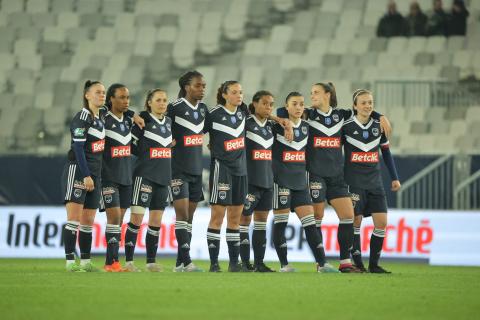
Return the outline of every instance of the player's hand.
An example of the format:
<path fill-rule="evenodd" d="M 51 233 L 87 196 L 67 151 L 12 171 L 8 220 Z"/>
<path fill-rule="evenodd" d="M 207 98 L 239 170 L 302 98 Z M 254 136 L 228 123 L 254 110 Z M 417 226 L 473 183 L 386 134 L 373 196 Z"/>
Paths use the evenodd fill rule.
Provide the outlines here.
<path fill-rule="evenodd" d="M 176 140 L 174 139 L 172 139 L 171 147 L 174 147 L 176 144 Z"/>
<path fill-rule="evenodd" d="M 84 178 L 83 181 L 87 192 L 93 191 L 94 189 L 94 183 L 93 179 L 89 176 L 88 176 Z"/>
<path fill-rule="evenodd" d="M 385 135 L 389 140 L 392 132 L 392 127 L 390 122 L 387 118 L 386 116 L 381 116 L 379 120 L 382 133 L 385 133 Z"/>
<path fill-rule="evenodd" d="M 394 192 L 398 191 L 399 189 L 400 191 L 401 185 L 401 184 L 399 180 L 394 180 L 393 182 L 392 180 L 391 186 L 391 190 Z"/>
<path fill-rule="evenodd" d="M 293 127 L 291 121 L 288 119 L 279 119 L 279 122 L 278 122 L 282 127 L 284 130 L 284 136 L 286 140 L 290 142 L 293 141 Z"/>
<path fill-rule="evenodd" d="M 134 123 L 141 129 L 143 129 L 145 127 L 145 123 L 144 119 L 137 114 L 134 114 L 133 119 Z"/>

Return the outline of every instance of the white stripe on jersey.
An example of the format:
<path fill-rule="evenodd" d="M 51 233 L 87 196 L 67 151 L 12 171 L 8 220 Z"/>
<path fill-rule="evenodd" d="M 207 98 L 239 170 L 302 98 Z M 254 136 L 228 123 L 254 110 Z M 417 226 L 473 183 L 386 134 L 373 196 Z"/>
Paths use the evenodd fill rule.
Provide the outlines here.
<path fill-rule="evenodd" d="M 239 126 L 235 129 L 219 123 L 215 122 L 212 123 L 212 128 L 215 130 L 223 132 L 228 134 L 236 138 L 240 136 L 243 132 L 245 125 L 245 118 L 244 118 Z"/>
<path fill-rule="evenodd" d="M 322 124 L 315 120 L 308 120 L 309 125 L 314 128 L 320 131 L 326 135 L 331 136 L 337 133 L 340 131 L 344 123 L 344 122 L 343 118 L 342 120 L 333 126 L 329 128 L 323 125 Z"/>
<path fill-rule="evenodd" d="M 165 138 L 161 137 L 161 136 L 149 131 L 145 130 L 144 133 L 144 137 L 148 138 L 159 143 L 163 146 L 166 147 L 170 144 L 172 143 L 172 136 L 170 135 L 169 137 Z"/>
<path fill-rule="evenodd" d="M 285 139 L 284 137 L 279 134 L 277 134 L 277 141 L 298 151 L 299 150 L 300 150 L 304 147 L 305 147 L 308 141 L 308 137 L 305 137 L 302 141 L 298 142 L 294 141 L 290 142 Z"/>
<path fill-rule="evenodd" d="M 90 127 L 88 131 L 88 135 L 89 134 L 99 139 L 104 139 L 105 137 L 105 130 L 102 126 L 102 130 L 100 132 L 99 130 L 92 127 Z"/>
<path fill-rule="evenodd" d="M 122 136 L 122 135 L 114 131 L 110 130 L 105 130 L 105 134 L 107 138 L 108 137 L 124 145 L 128 145 L 131 141 L 131 133 L 129 132 L 126 136 Z"/>
<path fill-rule="evenodd" d="M 366 124 L 365 125 L 360 122 L 357 118 L 358 117 L 353 117 L 353 121 L 355 121 L 355 123 L 363 129 L 368 129 L 374 122 L 378 122 L 379 121 L 374 121 L 373 117 L 372 119 L 371 117 L 370 121 Z"/>
<path fill-rule="evenodd" d="M 367 152 L 373 149 L 378 146 L 380 141 L 381 137 L 379 137 L 376 139 L 368 143 L 364 143 L 353 138 L 347 135 L 345 135 L 346 139 L 347 142 L 356 147 L 360 149 L 365 152 Z"/>
<path fill-rule="evenodd" d="M 79 117 L 80 119 L 81 120 L 86 121 L 88 118 L 90 114 L 90 113 L 87 109 L 83 108 Z"/>
<path fill-rule="evenodd" d="M 272 146 L 273 142 L 273 137 L 272 137 L 269 139 L 265 139 L 259 135 L 253 133 L 249 131 L 247 131 L 246 136 L 249 139 L 255 142 L 260 145 L 266 149 L 270 148 Z"/>
<path fill-rule="evenodd" d="M 182 97 L 183 98 L 178 99 L 181 101 L 186 102 L 184 103 L 192 109 L 195 110 L 199 109 L 198 108 L 198 104 L 199 106 L 198 102 L 197 105 L 193 106 L 188 100 Z"/>
<path fill-rule="evenodd" d="M 181 118 L 180 116 L 176 116 L 175 119 L 175 123 L 176 123 L 194 132 L 195 133 L 199 133 L 203 130 L 204 126 L 204 121 L 203 121 L 197 125 L 188 121 L 188 120 Z"/>

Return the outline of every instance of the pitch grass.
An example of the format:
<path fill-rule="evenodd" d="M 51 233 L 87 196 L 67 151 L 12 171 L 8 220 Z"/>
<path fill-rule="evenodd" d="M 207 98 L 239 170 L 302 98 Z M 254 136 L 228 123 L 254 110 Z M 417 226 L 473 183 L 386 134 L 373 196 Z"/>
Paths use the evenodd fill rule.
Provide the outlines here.
<path fill-rule="evenodd" d="M 393 271 L 393 275 L 355 274 L 315 274 L 313 264 L 303 263 L 294 263 L 300 272 L 294 274 L 222 273 L 218 274 L 202 273 L 172 273 L 173 259 L 160 259 L 159 263 L 165 267 L 164 273 L 65 273 L 63 260 L 31 259 L 0 259 L 0 301 L 1 319 L 103 319 L 260 319 L 390 319 L 477 319 L 480 311 L 480 268 L 454 267 L 432 267 L 424 264 L 384 263 L 385 267 Z M 203 269 L 208 267 L 208 262 L 198 262 Z M 102 266 L 102 259 L 96 257 L 97 266 Z M 137 265 L 143 267 L 143 259 L 138 258 Z M 278 264 L 268 263 L 276 268 Z M 226 269 L 225 261 L 221 266 Z"/>

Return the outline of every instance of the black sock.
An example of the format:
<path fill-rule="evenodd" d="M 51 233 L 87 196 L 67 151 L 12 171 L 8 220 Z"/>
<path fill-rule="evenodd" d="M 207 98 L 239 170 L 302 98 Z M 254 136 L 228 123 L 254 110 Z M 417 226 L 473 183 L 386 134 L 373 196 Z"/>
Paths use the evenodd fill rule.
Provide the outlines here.
<path fill-rule="evenodd" d="M 64 248 L 65 252 L 66 260 L 75 260 L 75 251 L 77 236 L 77 231 L 79 226 L 79 222 L 75 221 L 67 221 L 67 222 L 64 227 L 64 235 L 63 233 L 64 241 Z"/>
<path fill-rule="evenodd" d="M 323 243 L 323 236 L 321 227 L 322 221 L 322 219 L 316 219 L 315 222 L 315 224 L 319 234 L 321 243 Z"/>
<path fill-rule="evenodd" d="M 350 250 L 353 244 L 353 219 L 341 219 L 339 223 L 337 238 L 340 248 L 340 256 L 341 264 L 351 263 L 350 258 Z"/>
<path fill-rule="evenodd" d="M 266 222 L 254 222 L 252 237 L 252 245 L 254 253 L 254 261 L 255 265 L 262 264 L 265 255 L 266 245 Z"/>
<path fill-rule="evenodd" d="M 136 226 L 131 222 L 129 222 L 127 226 L 126 232 L 125 235 L 125 250 L 126 262 L 133 261 L 134 253 L 136 245 L 139 230 L 140 226 Z"/>
<path fill-rule="evenodd" d="M 383 229 L 376 229 L 376 227 L 373 231 L 370 241 L 370 249 L 369 266 L 377 266 L 379 260 L 383 245 L 385 234 L 385 230 Z"/>
<path fill-rule="evenodd" d="M 118 233 L 115 234 L 115 236 L 117 240 L 118 245 L 116 245 L 113 255 L 113 259 L 114 263 L 116 260 L 118 263 L 119 259 L 119 250 L 121 241 L 121 237 L 122 227 L 120 226 L 118 226 Z"/>
<path fill-rule="evenodd" d="M 181 221 L 177 220 L 175 224 L 175 233 L 177 240 L 178 247 L 177 256 L 177 262 L 176 266 L 178 267 L 182 262 L 186 266 L 191 263 L 189 252 L 190 248 L 189 241 L 189 237 L 187 229 L 189 224 L 185 221 Z"/>
<path fill-rule="evenodd" d="M 80 225 L 79 230 L 79 245 L 80 249 L 81 259 L 90 259 L 92 240 L 92 226 L 84 225 Z"/>
<path fill-rule="evenodd" d="M 287 252 L 287 245 L 285 236 L 285 232 L 288 221 L 289 213 L 283 214 L 274 214 L 273 238 L 273 241 L 279 260 L 282 267 L 288 265 Z"/>
<path fill-rule="evenodd" d="M 249 263 L 250 259 L 250 249 L 249 230 L 249 226 L 246 226 L 240 225 L 240 253 L 241 261 L 245 263 Z"/>
<path fill-rule="evenodd" d="M 155 263 L 156 259 L 156 255 L 158 246 L 159 239 L 160 227 L 150 226 L 148 226 L 148 227 L 145 239 L 147 260 L 145 261 L 148 263 Z"/>
<path fill-rule="evenodd" d="M 118 225 L 108 224 L 107 223 L 105 233 L 107 245 L 106 255 L 106 259 L 105 264 L 107 265 L 111 265 L 115 260 L 115 252 L 118 252 L 119 243 L 117 235 L 119 235 L 120 231 L 120 227 Z"/>
<path fill-rule="evenodd" d="M 361 246 L 360 231 L 360 227 L 354 227 L 353 246 L 353 248 L 351 252 L 353 261 L 355 265 L 359 267 L 364 265 L 363 264 L 361 252 Z"/>
<path fill-rule="evenodd" d="M 228 248 L 229 258 L 229 263 L 232 265 L 238 264 L 239 253 L 240 249 L 240 239 L 239 230 L 237 229 L 231 229 L 227 228 L 226 231 L 226 239 Z"/>
<path fill-rule="evenodd" d="M 304 216 L 301 220 L 302 225 L 305 232 L 305 236 L 308 244 L 312 252 L 317 263 L 322 266 L 326 263 L 325 256 L 325 252 L 319 236 L 318 231 L 315 224 L 315 219 L 312 213 L 311 215 Z"/>
<path fill-rule="evenodd" d="M 209 228 L 207 230 L 207 241 L 209 253 L 211 264 L 218 264 L 218 258 L 220 247 L 220 230 Z"/>

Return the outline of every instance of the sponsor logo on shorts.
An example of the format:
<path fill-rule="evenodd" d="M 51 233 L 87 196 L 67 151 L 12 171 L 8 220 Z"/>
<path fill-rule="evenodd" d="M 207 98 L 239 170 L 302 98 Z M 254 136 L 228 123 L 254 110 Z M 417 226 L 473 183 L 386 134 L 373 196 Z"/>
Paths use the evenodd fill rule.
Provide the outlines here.
<path fill-rule="evenodd" d="M 319 182 L 310 182 L 310 189 L 313 190 L 319 190 L 323 188 L 322 184 Z"/>
<path fill-rule="evenodd" d="M 313 146 L 316 148 L 340 148 L 341 146 L 341 142 L 339 137 L 314 137 L 314 142 Z"/>
<path fill-rule="evenodd" d="M 82 194 L 82 190 L 80 189 L 75 189 L 74 191 L 74 195 L 76 198 L 80 198 L 80 197 Z"/>
<path fill-rule="evenodd" d="M 219 197 L 221 200 L 225 200 L 226 198 L 226 191 L 220 191 L 219 193 Z"/>
<path fill-rule="evenodd" d="M 112 196 L 113 195 L 109 194 L 105 196 L 105 202 L 109 204 L 110 203 L 112 202 Z"/>
<path fill-rule="evenodd" d="M 354 163 L 378 163 L 379 159 L 378 152 L 352 152 L 351 154 L 350 161 Z"/>
<path fill-rule="evenodd" d="M 130 145 L 126 145 L 128 146 L 119 146 L 111 147 L 111 157 L 114 158 L 127 157 L 131 155 L 131 150 Z"/>
<path fill-rule="evenodd" d="M 110 195 L 115 193 L 115 189 L 111 187 L 104 187 L 106 188 L 102 188 L 102 191 L 103 195 Z"/>
<path fill-rule="evenodd" d="M 148 193 L 142 193 L 141 196 L 141 201 L 143 202 L 147 202 L 149 196 Z"/>
<path fill-rule="evenodd" d="M 188 136 L 184 136 L 184 146 L 188 147 L 193 146 L 201 146 L 203 143 L 203 135 L 192 135 Z"/>
<path fill-rule="evenodd" d="M 255 160 L 260 161 L 262 160 L 267 161 L 271 161 L 272 159 L 272 151 L 270 150 L 252 150 L 252 159 Z"/>
<path fill-rule="evenodd" d="M 320 194 L 320 192 L 317 188 L 316 190 L 311 190 L 311 194 L 313 198 L 318 198 Z"/>
<path fill-rule="evenodd" d="M 150 148 L 150 159 L 162 159 L 171 158 L 171 149 L 169 148 Z"/>
<path fill-rule="evenodd" d="M 283 154 L 283 162 L 305 162 L 305 152 L 303 151 L 284 151 Z"/>
<path fill-rule="evenodd" d="M 91 143 L 92 152 L 94 153 L 101 152 L 104 150 L 105 144 L 105 140 L 103 139 Z"/>
<path fill-rule="evenodd" d="M 351 196 L 352 201 L 360 201 L 360 197 L 359 195 L 354 193 L 350 193 L 350 198 Z"/>
<path fill-rule="evenodd" d="M 174 195 L 178 195 L 180 192 L 180 187 L 176 186 L 174 186 L 173 188 L 172 186 L 172 191 Z"/>
<path fill-rule="evenodd" d="M 287 203 L 288 199 L 288 197 L 286 196 L 280 196 L 280 202 L 283 206 L 284 205 Z"/>
<path fill-rule="evenodd" d="M 229 191 L 230 189 L 230 185 L 228 184 L 222 183 L 218 183 L 217 189 L 220 191 Z"/>
<path fill-rule="evenodd" d="M 287 188 L 279 188 L 278 192 L 279 196 L 286 196 L 290 195 L 290 190 Z"/>
<path fill-rule="evenodd" d="M 254 202 L 256 200 L 256 196 L 253 194 L 247 194 L 246 198 L 248 202 Z"/>
<path fill-rule="evenodd" d="M 83 181 L 75 180 L 74 183 L 74 188 L 81 189 L 85 189 L 85 185 L 84 185 Z"/>
<path fill-rule="evenodd" d="M 142 184 L 141 183 L 140 191 L 143 192 L 151 193 L 152 191 L 152 187 L 148 185 Z"/>
<path fill-rule="evenodd" d="M 183 180 L 181 179 L 172 179 L 171 182 L 171 187 L 173 187 L 178 186 L 176 187 L 183 185 Z"/>
<path fill-rule="evenodd" d="M 245 145 L 244 141 L 244 137 L 238 137 L 240 138 L 225 141 L 224 143 L 224 147 L 227 152 L 233 151 L 241 149 L 244 149 Z"/>

